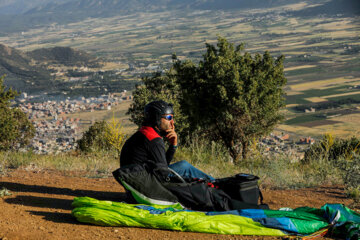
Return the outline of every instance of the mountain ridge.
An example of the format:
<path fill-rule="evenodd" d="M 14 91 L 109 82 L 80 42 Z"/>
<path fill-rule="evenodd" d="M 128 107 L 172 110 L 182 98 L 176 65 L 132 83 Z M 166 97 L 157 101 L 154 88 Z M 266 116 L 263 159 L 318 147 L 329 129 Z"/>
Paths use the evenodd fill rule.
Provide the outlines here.
<path fill-rule="evenodd" d="M 48 90 L 53 87 L 54 77 L 50 74 L 54 71 L 47 67 L 55 64 L 62 66 L 86 66 L 95 67 L 99 66 L 98 59 L 82 51 L 79 51 L 69 47 L 64 47 L 44 48 L 38 49 L 28 52 L 18 50 L 0 43 L 0 76 L 5 75 L 5 83 L 17 89 L 26 89 L 26 91 L 39 91 Z"/>
<path fill-rule="evenodd" d="M 105 18 L 122 15 L 126 15 L 147 12 L 174 11 L 219 10 L 254 9 L 261 9 L 268 8 L 290 4 L 304 2 L 299 0 L 221 0 L 185 0 L 181 1 L 177 0 L 114 0 L 110 1 L 88 0 L 56 0 L 52 1 L 48 0 L 37 0 L 32 4 L 22 0 L 14 0 L 13 5 L 9 5 L 4 4 L 4 0 L 2 5 L 0 1 L 0 35 L 9 32 L 23 31 L 30 28 L 48 25 L 49 23 L 68 24 L 68 23 L 81 21 L 88 18 Z M 330 0 L 310 0 L 306 3 L 323 4 Z M 4 14 L 6 8 L 8 12 L 11 7 L 14 9 L 9 12 L 14 12 L 13 16 Z M 355 0 L 346 0 L 349 1 L 357 1 Z"/>

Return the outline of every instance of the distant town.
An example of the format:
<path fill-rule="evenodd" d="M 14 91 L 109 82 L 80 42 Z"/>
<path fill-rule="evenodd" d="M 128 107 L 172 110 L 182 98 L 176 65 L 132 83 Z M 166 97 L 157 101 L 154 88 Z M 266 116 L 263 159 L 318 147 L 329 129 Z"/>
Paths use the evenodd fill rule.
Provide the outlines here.
<path fill-rule="evenodd" d="M 117 105 L 123 101 L 131 100 L 133 98 L 124 91 L 117 95 L 113 94 L 103 95 L 99 97 L 94 97 L 88 98 L 82 97 L 72 100 L 68 99 L 61 101 L 50 100 L 42 102 L 29 102 L 34 97 L 23 92 L 17 100 L 18 106 L 22 111 L 26 113 L 36 129 L 36 134 L 29 147 L 32 148 L 35 153 L 42 154 L 58 153 L 73 150 L 76 148 L 76 140 L 81 139 L 80 124 L 92 124 L 91 120 L 83 120 L 79 118 L 67 118 L 67 114 L 86 111 L 91 112 L 102 110 L 111 110 L 113 106 Z"/>
<path fill-rule="evenodd" d="M 94 123 L 90 120 L 85 120 L 78 118 L 70 118 L 65 115 L 69 114 L 83 112 L 91 112 L 103 110 L 109 110 L 123 101 L 128 101 L 132 100 L 132 96 L 127 94 L 126 90 L 118 94 L 109 94 L 98 97 L 91 97 L 89 98 L 81 97 L 71 100 L 70 98 L 61 101 L 49 100 L 42 102 L 31 102 L 33 96 L 22 93 L 20 97 L 16 99 L 17 105 L 22 111 L 26 113 L 36 129 L 36 135 L 32 140 L 29 147 L 37 154 L 55 154 L 75 150 L 77 145 L 76 141 L 82 137 L 82 133 L 80 130 L 80 124 L 85 124 L 90 125 Z M 316 141 L 310 137 L 305 137 L 291 141 L 289 134 L 283 133 L 279 134 L 271 133 L 270 135 L 261 139 L 257 144 L 264 154 L 278 154 L 286 152 L 293 155 L 302 156 L 304 151 L 307 147 Z"/>

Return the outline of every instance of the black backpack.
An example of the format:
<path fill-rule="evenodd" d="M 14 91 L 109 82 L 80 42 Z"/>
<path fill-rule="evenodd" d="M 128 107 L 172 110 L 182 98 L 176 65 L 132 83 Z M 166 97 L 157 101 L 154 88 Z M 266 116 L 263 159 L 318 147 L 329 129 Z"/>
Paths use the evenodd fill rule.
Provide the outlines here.
<path fill-rule="evenodd" d="M 230 196 L 231 198 L 245 203 L 257 205 L 263 205 L 263 197 L 258 184 L 259 177 L 249 174 L 240 173 L 236 175 L 231 177 L 217 179 L 213 184 Z"/>

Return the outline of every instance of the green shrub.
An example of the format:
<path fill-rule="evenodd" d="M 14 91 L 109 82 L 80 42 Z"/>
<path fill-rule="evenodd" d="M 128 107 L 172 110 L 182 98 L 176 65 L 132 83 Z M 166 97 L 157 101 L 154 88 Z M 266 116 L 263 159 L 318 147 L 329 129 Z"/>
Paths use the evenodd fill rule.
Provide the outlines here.
<path fill-rule="evenodd" d="M 121 152 L 122 147 L 125 142 L 126 138 L 126 136 L 123 130 L 123 126 L 122 126 L 120 121 L 115 120 L 114 114 L 110 122 L 107 122 L 107 130 L 105 133 L 105 138 L 106 140 L 112 147 L 114 149 L 119 153 Z"/>
<path fill-rule="evenodd" d="M 335 174 L 330 174 L 342 180 L 348 193 L 348 195 L 356 201 L 360 200 L 359 194 L 360 190 L 360 139 L 353 137 L 349 139 L 343 139 L 335 138 L 330 134 L 326 134 L 322 140 L 315 144 L 314 144 L 306 151 L 304 159 L 302 162 L 309 166 L 318 173 L 322 177 L 329 175 L 329 171 L 336 172 Z"/>
<path fill-rule="evenodd" d="M 105 121 L 99 121 L 101 122 L 96 122 L 83 134 L 82 138 L 77 141 L 77 147 L 80 151 L 85 152 L 91 152 L 103 149 L 106 150 L 110 150 L 111 148 L 111 144 L 106 141 L 105 135 L 107 130 L 107 126 Z"/>
<path fill-rule="evenodd" d="M 4 153 L 6 152 L 2 153 L 0 152 L 0 176 L 1 176 L 5 174 L 6 174 L 7 171 L 6 160 L 8 153 Z"/>
<path fill-rule="evenodd" d="M 360 203 L 360 187 L 355 187 L 357 188 L 348 188 L 347 191 L 347 195 L 354 200 L 355 203 L 358 204 Z"/>
<path fill-rule="evenodd" d="M 349 139 L 343 139 L 335 138 L 330 134 L 325 134 L 322 140 L 312 145 L 305 153 L 303 161 L 305 163 L 319 159 L 325 158 L 327 160 L 331 161 L 335 161 L 341 158 L 349 159 L 353 159 L 354 154 L 360 154 L 360 139 L 353 137 Z"/>
<path fill-rule="evenodd" d="M 29 152 L 19 152 L 15 154 L 12 153 L 8 154 L 7 159 L 7 167 L 9 168 L 16 169 L 22 166 L 27 166 L 31 164 L 36 156 L 32 151 L 27 151 Z"/>
<path fill-rule="evenodd" d="M 77 141 L 77 149 L 83 152 L 110 151 L 114 150 L 119 153 L 125 140 L 125 135 L 122 127 L 120 123 L 113 118 L 110 124 L 104 121 L 96 122 L 84 133 L 82 138 Z"/>
<path fill-rule="evenodd" d="M 360 154 L 354 154 L 352 158 L 343 158 L 338 160 L 337 163 L 338 168 L 342 170 L 342 177 L 344 181 L 348 195 L 358 202 L 360 201 Z"/>
<path fill-rule="evenodd" d="M 3 85 L 4 77 L 0 77 L 0 151 L 7 150 L 16 150 L 27 145 L 34 136 L 35 134 L 35 129 L 31 122 L 28 119 L 25 113 L 20 110 L 21 109 L 11 107 L 10 101 L 20 94 L 12 89 L 8 89 Z"/>

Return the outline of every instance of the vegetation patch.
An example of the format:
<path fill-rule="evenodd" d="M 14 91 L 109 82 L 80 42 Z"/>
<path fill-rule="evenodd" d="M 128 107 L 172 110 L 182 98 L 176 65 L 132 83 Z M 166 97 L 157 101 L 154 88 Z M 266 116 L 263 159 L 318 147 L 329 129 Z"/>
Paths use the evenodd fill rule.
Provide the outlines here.
<path fill-rule="evenodd" d="M 288 67 L 284 69 L 286 71 L 284 72 L 290 71 L 302 69 L 311 68 L 316 67 L 316 65 L 302 65 L 298 66 Z"/>
<path fill-rule="evenodd" d="M 290 125 L 301 125 L 308 122 L 312 122 L 321 120 L 325 120 L 326 118 L 326 116 L 318 114 L 307 114 L 309 115 L 304 115 L 293 118 L 286 121 L 285 120 L 285 124 Z"/>
<path fill-rule="evenodd" d="M 354 94 L 356 95 L 346 96 L 342 96 L 330 98 L 327 100 L 334 101 L 341 101 L 345 99 L 352 99 L 352 101 L 356 102 L 360 102 L 360 94 Z"/>
<path fill-rule="evenodd" d="M 353 91 L 355 92 L 351 92 L 338 94 L 326 96 L 324 97 L 328 99 L 339 97 L 347 96 L 356 95 L 360 95 L 360 91 Z"/>
<path fill-rule="evenodd" d="M 298 125 L 311 128 L 312 127 L 327 125 L 332 125 L 338 123 L 343 123 L 339 121 L 329 120 L 319 120 L 317 121 L 316 121 L 300 123 Z"/>
<path fill-rule="evenodd" d="M 309 97 L 311 98 L 306 98 L 305 100 L 315 103 L 323 102 L 327 101 L 327 99 L 319 97 Z"/>
<path fill-rule="evenodd" d="M 351 85 L 341 85 L 339 86 L 333 86 L 326 88 L 311 88 L 307 90 L 299 91 L 298 90 L 289 92 L 286 97 L 286 103 L 288 104 L 292 104 L 311 105 L 314 97 L 319 100 L 321 99 L 319 98 L 325 98 L 330 95 L 333 95 L 341 93 L 348 93 L 357 92 L 357 90 L 355 89 L 350 89 Z M 334 98 L 335 99 L 346 99 L 347 94 L 343 96 Z M 336 102 L 331 99 L 327 99 L 324 101 L 329 101 Z M 352 98 L 355 97 L 351 95 L 347 98 Z"/>
<path fill-rule="evenodd" d="M 346 78 L 342 77 L 343 78 L 337 78 L 322 80 L 318 81 L 314 81 L 297 84 L 290 85 L 290 87 L 292 90 L 299 91 L 304 91 L 312 89 L 317 89 L 337 84 L 341 84 L 353 82 L 357 82 L 360 80 L 357 78 L 350 79 Z"/>
<path fill-rule="evenodd" d="M 12 194 L 9 190 L 4 187 L 0 189 L 0 197 L 2 198 L 6 196 L 11 196 Z"/>
<path fill-rule="evenodd" d="M 358 104 L 360 103 L 360 100 L 349 98 L 343 98 L 345 99 L 341 99 L 333 101 L 328 101 L 319 103 L 315 103 L 299 105 L 295 106 L 294 109 L 299 112 L 303 112 L 312 108 L 316 109 L 317 111 L 320 110 L 332 109 L 339 108 L 345 105 Z M 349 114 L 348 110 L 343 113 L 345 114 Z M 353 112 L 356 113 L 356 112 L 357 111 Z"/>

